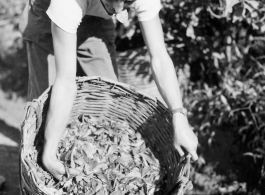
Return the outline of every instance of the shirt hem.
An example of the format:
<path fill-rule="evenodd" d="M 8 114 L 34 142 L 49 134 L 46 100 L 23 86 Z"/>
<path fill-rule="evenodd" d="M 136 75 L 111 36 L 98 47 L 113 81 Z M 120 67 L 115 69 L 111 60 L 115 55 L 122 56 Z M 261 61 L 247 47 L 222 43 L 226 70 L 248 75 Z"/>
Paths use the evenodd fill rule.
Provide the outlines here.
<path fill-rule="evenodd" d="M 152 19 L 159 13 L 162 8 L 162 6 L 158 7 L 154 12 L 153 10 L 152 14 L 149 14 L 145 16 L 139 16 L 141 17 L 137 16 L 139 21 L 147 21 Z"/>
<path fill-rule="evenodd" d="M 52 12 L 49 11 L 49 8 L 46 12 L 46 13 L 52 21 L 53 22 L 59 27 L 63 30 L 68 33 L 74 34 L 78 31 L 77 30 L 73 31 L 74 30 L 70 30 L 61 24 L 52 13 Z"/>

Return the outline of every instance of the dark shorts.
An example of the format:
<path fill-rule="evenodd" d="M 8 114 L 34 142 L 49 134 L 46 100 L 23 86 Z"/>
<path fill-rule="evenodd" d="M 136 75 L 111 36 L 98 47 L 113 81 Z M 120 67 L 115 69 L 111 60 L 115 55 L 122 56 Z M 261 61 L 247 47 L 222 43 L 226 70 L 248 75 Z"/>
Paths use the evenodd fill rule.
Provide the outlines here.
<path fill-rule="evenodd" d="M 52 85 L 55 77 L 55 64 L 51 30 L 51 21 L 47 15 L 46 12 L 50 2 L 46 0 L 35 0 L 26 7 L 20 21 L 20 29 L 24 39 L 27 44 L 29 74 L 28 93 L 28 100 L 30 101 L 35 98 L 37 98 L 47 89 L 49 85 Z M 109 78 L 116 81 L 118 74 L 116 60 L 116 50 L 114 42 L 115 40 L 115 26 L 112 20 L 107 20 L 98 17 L 85 15 L 77 31 L 77 76 L 100 76 Z"/>

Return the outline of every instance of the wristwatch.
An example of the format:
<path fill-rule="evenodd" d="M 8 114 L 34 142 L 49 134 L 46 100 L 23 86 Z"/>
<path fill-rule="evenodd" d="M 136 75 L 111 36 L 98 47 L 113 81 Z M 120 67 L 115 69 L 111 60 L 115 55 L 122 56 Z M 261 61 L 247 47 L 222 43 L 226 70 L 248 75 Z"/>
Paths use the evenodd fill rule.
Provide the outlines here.
<path fill-rule="evenodd" d="M 187 117 L 187 109 L 186 109 L 182 107 L 183 108 L 178 108 L 174 109 L 171 111 L 172 115 L 175 113 L 180 113 Z"/>

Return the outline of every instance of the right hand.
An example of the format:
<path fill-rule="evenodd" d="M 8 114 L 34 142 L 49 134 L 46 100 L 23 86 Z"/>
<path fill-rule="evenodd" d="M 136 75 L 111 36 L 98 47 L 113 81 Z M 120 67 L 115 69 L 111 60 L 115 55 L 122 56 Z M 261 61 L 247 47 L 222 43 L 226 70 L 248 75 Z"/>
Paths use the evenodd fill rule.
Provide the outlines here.
<path fill-rule="evenodd" d="M 185 153 L 186 152 L 190 154 L 192 158 L 193 162 L 194 161 L 198 160 L 198 156 L 196 151 L 197 149 L 198 143 L 198 139 L 190 127 L 187 118 L 183 114 L 179 113 L 175 113 L 173 116 L 174 136 L 174 144 L 180 155 L 181 156 L 183 156 Z M 184 152 L 183 150 L 184 148 Z"/>

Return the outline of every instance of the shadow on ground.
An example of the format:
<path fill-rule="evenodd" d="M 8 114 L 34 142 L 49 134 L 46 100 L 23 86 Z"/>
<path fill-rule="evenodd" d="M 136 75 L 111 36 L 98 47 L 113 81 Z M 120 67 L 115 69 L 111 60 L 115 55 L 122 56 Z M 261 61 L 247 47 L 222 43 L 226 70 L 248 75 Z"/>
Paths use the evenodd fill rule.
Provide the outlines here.
<path fill-rule="evenodd" d="M 6 178 L 6 182 L 4 187 L 2 191 L 0 191 L 0 195 L 19 195 L 19 163 L 18 159 L 19 155 L 20 132 L 18 128 L 17 129 L 6 124 L 4 121 L 0 120 L 0 175 L 4 176 Z"/>

